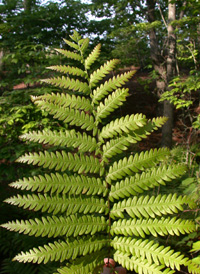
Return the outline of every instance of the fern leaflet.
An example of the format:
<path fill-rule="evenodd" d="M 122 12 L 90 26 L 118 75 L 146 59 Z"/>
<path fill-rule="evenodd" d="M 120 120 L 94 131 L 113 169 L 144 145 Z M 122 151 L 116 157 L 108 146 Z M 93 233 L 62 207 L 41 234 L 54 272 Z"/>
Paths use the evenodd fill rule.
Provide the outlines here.
<path fill-rule="evenodd" d="M 35 194 L 31 195 L 23 195 L 23 196 L 19 195 L 9 198 L 4 201 L 10 204 L 17 205 L 20 207 L 27 208 L 30 210 L 46 212 L 56 214 L 59 212 L 61 213 L 65 212 L 68 217 L 70 214 L 80 213 L 84 213 L 84 214 L 97 212 L 98 213 L 104 213 L 102 212 L 108 213 L 108 208 L 107 204 L 103 198 L 100 199 L 92 197 L 85 197 L 71 198 L 55 196 L 49 196 L 45 194 L 43 195 L 40 194 L 36 195 Z"/>
<path fill-rule="evenodd" d="M 100 54 L 101 43 L 100 45 L 99 43 L 89 55 L 86 59 L 85 62 L 85 67 L 87 70 L 90 69 L 91 65 L 96 61 Z"/>
<path fill-rule="evenodd" d="M 14 260 L 18 260 L 20 262 L 46 263 L 49 261 L 58 261 L 62 262 L 67 259 L 71 259 L 73 260 L 78 257 L 77 256 L 89 254 L 102 249 L 104 247 L 108 245 L 108 240 L 104 238 L 95 236 L 95 238 L 91 237 L 85 237 L 81 239 L 67 242 L 62 241 L 58 242 L 56 241 L 53 243 L 35 248 L 29 252 L 23 252 L 15 257 Z"/>
<path fill-rule="evenodd" d="M 169 150 L 165 148 L 161 148 L 163 149 L 157 149 L 144 152 L 142 152 L 139 154 L 135 154 L 135 156 L 131 155 L 127 160 L 126 156 L 124 159 L 114 163 L 111 167 L 110 165 L 109 171 L 107 176 L 107 180 L 110 184 L 111 180 L 116 180 L 121 179 L 125 176 L 127 175 L 131 175 L 135 172 L 138 172 L 144 170 L 144 168 L 148 168 L 154 166 L 156 162 L 160 161 L 165 159 L 168 154 L 169 156 Z"/>
<path fill-rule="evenodd" d="M 97 89 L 93 91 L 92 102 L 92 103 L 96 104 L 108 94 L 112 91 L 118 89 L 116 88 L 120 88 L 123 85 L 134 75 L 135 71 L 130 71 L 130 72 L 122 74 L 122 75 L 115 77 L 114 77 L 107 81 L 103 84 L 101 84 L 99 88 L 98 86 Z"/>
<path fill-rule="evenodd" d="M 86 72 L 85 72 L 81 69 L 74 67 L 61 65 L 56 65 L 58 66 L 53 66 L 47 67 L 47 69 L 54 70 L 65 74 L 69 74 L 75 76 L 79 76 L 83 78 L 86 78 L 87 76 Z"/>
<path fill-rule="evenodd" d="M 55 49 L 56 51 L 68 58 L 79 61 L 82 61 L 82 56 L 80 54 L 66 50 L 62 49 Z"/>
<path fill-rule="evenodd" d="M 148 262 L 148 260 L 143 260 L 134 256 L 130 257 L 129 258 L 128 254 L 120 253 L 118 250 L 115 254 L 114 252 L 114 259 L 119 262 L 122 266 L 127 268 L 129 270 L 134 270 L 138 273 L 141 274 L 145 273 L 143 274 L 170 274 L 175 273 L 174 271 L 169 269 L 165 269 L 165 271 L 161 271 L 164 267 L 164 265 L 158 265 Z"/>
<path fill-rule="evenodd" d="M 135 176 L 132 176 L 121 181 L 116 183 L 116 184 L 111 186 L 111 191 L 109 196 L 110 200 L 128 197 L 131 195 L 136 195 L 139 193 L 143 193 L 144 191 L 159 185 L 165 185 L 165 182 L 168 182 L 184 174 L 186 170 L 186 169 L 185 165 L 175 165 L 168 167 L 164 165 L 163 165 L 159 167 L 155 167 L 149 171 L 146 171 L 140 174 L 136 173 Z"/>
<path fill-rule="evenodd" d="M 96 82 L 97 83 L 101 80 L 108 74 L 109 74 L 109 72 L 113 70 L 115 66 L 119 63 L 119 60 L 115 59 L 111 60 L 106 63 L 97 70 L 93 72 L 90 76 L 90 80 L 89 80 L 91 88 L 92 87 L 96 86 Z"/>
<path fill-rule="evenodd" d="M 75 92 L 83 93 L 87 95 L 91 92 L 90 91 L 88 84 L 86 82 L 82 82 L 77 79 L 75 80 L 68 77 L 61 76 L 63 77 L 57 77 L 49 79 L 45 79 L 41 80 L 42 82 L 56 86 L 62 88 L 69 89 Z"/>
<path fill-rule="evenodd" d="M 75 215 L 70 215 L 70 217 L 66 217 L 58 216 L 60 217 L 52 216 L 42 217 L 42 220 L 38 219 L 32 220 L 32 219 L 24 221 L 24 220 L 14 222 L 10 222 L 1 226 L 13 231 L 18 231 L 16 232 L 27 234 L 31 236 L 34 235 L 37 237 L 39 236 L 46 237 L 44 236 L 53 237 L 64 236 L 69 237 L 71 236 L 76 237 L 85 234 L 90 234 L 92 235 L 98 232 L 106 230 L 108 226 L 108 221 L 103 217 L 97 217 L 86 215 L 79 217 Z"/>
<path fill-rule="evenodd" d="M 106 118 L 107 116 L 121 105 L 122 105 L 128 95 L 128 89 L 118 89 L 110 95 L 105 99 L 104 103 L 99 103 L 101 104 L 97 107 L 97 111 L 96 120 L 101 120 L 102 118 Z"/>
<path fill-rule="evenodd" d="M 24 134 L 20 136 L 21 139 L 28 140 L 40 143 L 52 145 L 57 146 L 65 146 L 69 147 L 78 148 L 79 152 L 91 152 L 97 149 L 97 144 L 95 138 L 92 137 L 84 132 L 83 134 L 74 130 L 59 131 L 59 132 L 46 129 L 45 130 L 36 132 L 35 131 L 27 133 Z"/>
<path fill-rule="evenodd" d="M 157 266 L 161 264 L 171 268 L 180 270 L 180 266 L 186 264 L 189 258 L 185 258 L 180 252 L 174 252 L 174 250 L 169 247 L 159 246 L 159 244 L 152 241 L 139 239 L 134 239 L 131 237 L 115 237 L 112 242 L 111 245 L 117 250 L 124 253 L 130 254 L 137 257 L 137 258 L 141 258 L 141 260 L 143 260 L 147 259 L 150 263 L 154 262 Z"/>
<path fill-rule="evenodd" d="M 79 109 L 87 111 L 91 111 L 92 110 L 90 100 L 83 97 L 73 95 L 65 94 L 61 93 L 63 94 L 56 93 L 58 94 L 51 94 L 43 95 L 38 97 L 34 97 L 32 101 L 39 106 L 42 106 L 43 104 L 43 103 L 47 102 L 55 104 L 60 107 L 70 107 L 75 109 Z"/>
<path fill-rule="evenodd" d="M 193 221 L 177 219 L 174 217 L 175 218 L 147 219 L 138 219 L 140 220 L 132 219 L 128 220 L 124 219 L 120 219 L 112 224 L 111 231 L 110 231 L 112 235 L 117 234 L 115 235 L 121 234 L 125 236 L 130 236 L 134 235 L 139 237 L 139 236 L 144 238 L 145 234 L 149 235 L 151 234 L 156 237 L 159 235 L 163 236 L 168 234 L 173 235 L 178 235 L 188 233 L 195 231 L 196 227 Z"/>
<path fill-rule="evenodd" d="M 115 120 L 110 122 L 110 123 L 103 127 L 101 132 L 100 133 L 99 137 L 102 138 L 111 138 L 117 135 L 124 133 L 128 133 L 137 129 L 140 127 L 141 127 L 146 123 L 146 119 L 145 115 L 139 114 L 134 115 L 132 114 L 131 116 L 127 115 L 124 117 Z"/>
<path fill-rule="evenodd" d="M 110 216 L 115 219 L 115 217 L 124 218 L 124 216 L 123 212 L 125 212 L 130 216 L 133 218 L 143 218 L 143 217 L 147 218 L 152 217 L 150 218 L 154 218 L 157 216 L 155 215 L 160 216 L 169 214 L 178 213 L 179 209 L 181 212 L 183 209 L 182 205 L 190 203 L 189 199 L 185 196 L 179 196 L 178 198 L 176 194 L 162 195 L 159 194 L 158 196 L 144 196 L 129 198 L 128 200 L 124 200 L 114 204 L 113 208 L 111 209 Z"/>
<path fill-rule="evenodd" d="M 86 177 L 82 175 L 78 176 L 73 175 L 69 176 L 66 174 L 52 173 L 50 174 L 45 174 L 43 177 L 42 175 L 25 178 L 19 180 L 10 184 L 12 187 L 24 190 L 24 189 L 29 190 L 41 192 L 47 192 L 59 194 L 59 193 L 66 194 L 66 193 L 78 195 L 82 193 L 86 195 L 98 195 L 107 196 L 107 189 L 100 179 L 101 178 L 90 177 L 86 178 Z"/>
<path fill-rule="evenodd" d="M 50 152 L 46 151 L 43 153 L 44 152 L 26 154 L 18 159 L 17 162 L 26 163 L 35 165 L 42 166 L 46 168 L 64 171 L 68 169 L 68 170 L 72 170 L 79 173 L 79 174 L 83 172 L 98 173 L 101 167 L 98 159 L 92 156 L 86 156 L 82 154 L 80 155 L 70 153 L 66 153 L 65 151 L 58 152 L 57 150 L 54 154 L 54 152 Z"/>

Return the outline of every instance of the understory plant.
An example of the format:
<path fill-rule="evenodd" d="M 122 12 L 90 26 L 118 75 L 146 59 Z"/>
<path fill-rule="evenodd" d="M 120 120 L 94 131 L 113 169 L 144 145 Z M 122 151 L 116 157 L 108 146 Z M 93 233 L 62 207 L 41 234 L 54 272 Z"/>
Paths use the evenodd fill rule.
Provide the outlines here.
<path fill-rule="evenodd" d="M 159 245 L 159 237 L 164 238 L 169 235 L 177 235 L 189 233 L 196 230 L 196 224 L 191 220 L 178 218 L 178 212 L 183 211 L 185 206 L 195 207 L 194 202 L 186 196 L 179 196 L 175 194 L 155 195 L 154 189 L 182 176 L 185 172 L 185 166 L 180 164 L 165 164 L 170 151 L 166 148 L 154 149 L 139 153 L 131 153 L 130 146 L 140 141 L 165 123 L 166 117 L 148 119 L 142 114 L 134 114 L 116 118 L 117 111 L 124 102 L 129 94 L 127 89 L 122 86 L 133 76 L 134 70 L 111 78 L 111 73 L 119 61 L 115 59 L 107 62 L 96 70 L 92 69 L 93 63 L 98 60 L 100 52 L 100 43 L 95 47 L 89 55 L 85 56 L 90 39 L 80 37 L 75 30 L 70 40 L 64 40 L 73 51 L 57 48 L 57 52 L 77 62 L 75 66 L 59 65 L 48 68 L 64 75 L 42 80 L 48 84 L 61 88 L 61 92 L 32 97 L 33 102 L 41 109 L 49 113 L 55 119 L 66 123 L 66 129 L 34 131 L 21 135 L 22 139 L 44 144 L 47 150 L 28 153 L 20 157 L 17 161 L 24 164 L 37 165 L 43 168 L 45 174 L 21 179 L 11 184 L 12 187 L 29 192 L 6 199 L 7 203 L 37 212 L 34 219 L 12 221 L 2 225 L 9 230 L 37 237 L 44 237 L 49 238 L 48 243 L 20 253 L 15 256 L 14 260 L 25 263 L 29 262 L 41 264 L 55 261 L 61 263 L 55 273 L 66 274 L 81 274 L 98 273 L 105 257 L 112 258 L 128 270 L 133 270 L 138 273 L 173 273 L 183 265 L 188 267 L 190 273 L 200 273 L 200 269 L 186 257 L 169 246 Z M 103 80 L 106 75 L 108 80 Z"/>

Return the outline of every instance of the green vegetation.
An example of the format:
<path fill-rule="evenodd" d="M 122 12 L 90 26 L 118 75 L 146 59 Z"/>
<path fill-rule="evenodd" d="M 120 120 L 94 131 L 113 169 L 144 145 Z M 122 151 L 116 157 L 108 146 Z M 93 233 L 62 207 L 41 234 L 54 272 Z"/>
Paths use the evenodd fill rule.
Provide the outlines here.
<path fill-rule="evenodd" d="M 50 218 L 54 214 L 31 210 L 24 210 L 5 203 L 9 197 L 29 195 L 35 194 L 38 190 L 54 196 L 56 191 L 59 191 L 58 198 L 63 193 L 73 191 L 78 195 L 94 195 L 99 198 L 102 194 L 76 188 L 78 182 L 74 181 L 74 188 L 70 189 L 61 187 L 57 190 L 43 186 L 48 179 L 59 181 L 75 174 L 66 163 L 65 175 L 59 175 L 63 171 L 49 171 L 42 165 L 30 165 L 20 163 L 16 160 L 26 154 L 41 153 L 50 157 L 57 151 L 68 157 L 72 153 L 76 162 L 80 154 L 86 154 L 88 162 L 96 150 L 96 156 L 105 168 L 101 175 L 106 176 L 112 163 L 117 162 L 120 158 L 133 159 L 135 155 L 139 155 L 141 149 L 155 147 L 160 151 L 162 146 L 172 148 L 169 155 L 155 165 L 175 165 L 185 166 L 185 172 L 166 185 L 155 186 L 141 194 L 132 193 L 138 200 L 140 195 L 159 198 L 161 194 L 178 199 L 186 195 L 196 203 L 197 208 L 189 208 L 186 204 L 182 206 L 183 213 L 178 209 L 178 217 L 184 220 L 188 219 L 196 224 L 196 230 L 186 235 L 146 236 L 150 243 L 154 240 L 162 246 L 171 246 L 175 253 L 179 250 L 191 262 L 199 265 L 199 203 L 200 177 L 199 162 L 200 156 L 199 141 L 200 119 L 199 97 L 200 23 L 199 17 L 200 5 L 197 0 L 180 1 L 150 0 L 130 2 L 126 0 L 112 1 L 96 0 L 92 1 L 62 0 L 55 3 L 51 0 L 45 2 L 38 0 L 3 0 L 0 6 L 0 167 L 0 214 L 1 224 L 10 223 L 14 220 L 42 220 Z M 54 273 L 60 266 L 59 261 L 44 264 L 22 263 L 11 260 L 22 251 L 27 252 L 37 246 L 44 246 L 54 242 L 52 237 L 31 236 L 10 232 L 1 227 L 0 232 L 0 274 L 41 273 Z M 71 44 L 63 39 L 73 34 L 75 28 L 82 37 L 89 37 L 90 41 L 83 54 L 85 59 L 97 44 L 101 43 L 101 54 L 86 72 L 77 55 L 78 48 L 73 49 L 76 54 L 67 59 L 63 53 L 67 51 L 72 54 Z M 124 127 L 126 133 L 118 131 L 111 137 L 111 130 L 106 125 L 118 118 L 121 125 L 134 118 L 150 123 L 158 123 L 156 132 L 151 124 L 145 125 L 146 131 L 142 134 L 141 129 L 132 128 L 132 135 L 116 144 L 112 139 L 128 134 L 132 127 Z M 110 88 L 112 76 L 114 80 L 127 85 L 114 93 L 116 97 L 112 96 L 113 89 L 100 98 L 95 92 L 94 100 L 87 94 L 87 100 L 79 93 L 78 86 L 84 92 L 89 84 L 90 92 L 107 83 L 105 90 Z M 121 200 L 130 200 L 121 194 L 117 198 L 107 193 L 103 199 L 110 197 L 110 205 L 114 206 L 119 197 L 119 205 Z M 128 217 L 126 209 L 120 211 L 116 205 L 117 216 L 110 213 L 110 217 L 117 219 Z M 122 103 L 111 109 L 104 113 L 103 106 L 117 100 Z M 80 113 L 86 113 L 85 119 L 93 116 L 94 121 L 86 119 L 83 125 L 79 124 L 78 109 Z M 104 143 L 107 140 L 119 150 L 115 156 Z M 199 273 L 199 269 L 193 270 L 180 265 L 180 271 L 187 273 Z M 32 189 L 36 177 L 43 181 L 41 188 Z M 100 67 L 106 70 L 98 83 L 96 79 Z M 155 117 L 166 116 L 175 122 L 167 125 L 162 118 L 151 118 Z M 62 116 L 74 114 L 77 119 L 63 121 Z M 128 79 L 129 70 L 140 69 L 133 78 Z M 44 100 L 51 108 L 53 102 L 57 107 L 50 113 L 49 109 L 43 106 Z M 8 185 L 16 180 L 22 189 L 12 188 Z M 40 78 L 57 79 L 41 83 Z M 84 185 L 90 183 L 84 180 L 83 174 L 79 174 Z M 98 136 L 105 126 L 104 137 Z M 142 113 L 144 108 L 146 116 L 137 114 L 138 110 Z M 125 184 L 130 176 L 126 174 L 124 180 Z M 25 185 L 24 178 L 32 178 Z M 130 243 L 140 245 L 141 239 L 137 238 L 139 242 Z M 152 169 L 148 174 L 153 180 Z M 152 100 L 161 104 L 152 105 Z M 88 13 L 96 17 L 93 21 Z M 76 80 L 85 82 L 81 86 Z M 110 251 L 120 247 L 112 246 Z M 55 144 L 54 137 L 60 138 Z M 60 218 L 56 214 L 55 223 Z M 100 176 L 95 173 L 91 178 Z M 160 258 L 153 257 L 158 263 Z M 121 179 L 116 179 L 116 186 Z M 62 48 L 56 53 L 54 49 Z M 114 184 L 113 178 L 108 179 Z M 72 88 L 73 92 L 66 94 Z M 128 94 L 127 86 L 131 90 Z M 120 150 L 121 143 L 124 150 Z M 141 253 L 142 259 L 146 255 Z M 131 256 L 126 248 L 126 253 Z M 173 17 L 169 17 L 172 11 Z M 163 168 L 163 174 L 167 171 Z M 60 78 L 63 74 L 65 79 Z M 93 82 L 90 87 L 89 81 Z M 118 125 L 114 122 L 113 127 Z M 118 71 L 120 76 L 116 76 Z M 102 232 L 97 230 L 97 234 Z"/>

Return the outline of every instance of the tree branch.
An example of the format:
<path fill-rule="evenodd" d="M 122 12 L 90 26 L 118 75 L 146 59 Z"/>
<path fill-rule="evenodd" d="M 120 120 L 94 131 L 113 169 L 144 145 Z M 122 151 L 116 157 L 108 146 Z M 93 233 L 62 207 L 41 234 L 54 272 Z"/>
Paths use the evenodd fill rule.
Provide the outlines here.
<path fill-rule="evenodd" d="M 160 13 L 161 16 L 163 21 L 166 28 L 167 30 L 168 27 L 162 12 L 159 1 L 158 2 L 158 6 Z"/>

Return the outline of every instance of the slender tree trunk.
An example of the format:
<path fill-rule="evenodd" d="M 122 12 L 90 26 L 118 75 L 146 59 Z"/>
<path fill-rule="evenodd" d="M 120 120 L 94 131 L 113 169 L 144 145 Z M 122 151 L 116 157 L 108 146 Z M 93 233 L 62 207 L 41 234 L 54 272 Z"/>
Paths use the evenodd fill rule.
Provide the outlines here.
<path fill-rule="evenodd" d="M 168 46 L 167 67 L 167 85 L 168 85 L 171 79 L 175 76 L 176 58 L 176 36 L 174 31 L 174 27 L 172 26 L 171 22 L 175 20 L 176 12 L 175 3 L 171 3 L 171 1 L 169 0 L 168 9 Z M 162 146 L 169 147 L 173 146 L 172 145 L 172 137 L 173 121 L 173 117 L 174 109 L 172 103 L 171 105 L 169 101 L 164 101 L 164 110 L 163 112 L 164 116 L 168 117 L 168 120 L 164 125 L 162 129 Z M 168 89 L 169 91 L 169 86 Z"/>
<path fill-rule="evenodd" d="M 0 51 L 0 74 L 3 70 L 3 59 L 2 61 L 4 54 L 4 52 L 2 48 Z"/>
<path fill-rule="evenodd" d="M 30 12 L 32 7 L 35 3 L 35 0 L 23 0 L 24 11 L 29 12 Z"/>
<path fill-rule="evenodd" d="M 172 4 L 169 0 L 168 7 L 168 22 L 167 26 L 168 32 L 168 45 L 167 62 L 161 52 L 157 38 L 155 29 L 151 28 L 149 32 L 150 43 L 151 53 L 151 57 L 155 71 L 157 72 L 159 77 L 156 82 L 157 92 L 158 97 L 165 91 L 167 90 L 168 84 L 169 82 L 175 74 L 176 60 L 175 56 L 176 42 L 176 38 L 174 33 L 174 29 L 171 23 L 175 18 L 175 4 Z M 167 101 L 165 101 L 162 106 L 163 106 L 163 115 L 169 118 L 166 123 L 163 127 L 162 132 L 162 136 L 161 145 L 165 147 L 172 147 L 172 140 L 173 118 L 173 106 Z M 156 0 L 146 0 L 148 13 L 148 22 L 151 23 L 155 22 L 156 18 L 155 17 L 155 10 Z"/>
<path fill-rule="evenodd" d="M 157 92 L 158 96 L 160 96 L 163 92 L 165 90 L 166 84 L 166 73 L 165 60 L 162 55 L 160 50 L 159 47 L 158 38 L 157 40 L 156 32 L 154 28 L 151 28 L 149 31 L 150 45 L 150 50 L 151 58 L 153 63 L 154 69 L 158 74 L 158 78 L 156 82 Z M 147 6 L 148 10 L 147 15 L 148 13 L 148 22 L 151 23 L 155 22 L 155 7 L 156 1 L 154 0 L 147 0 Z"/>

